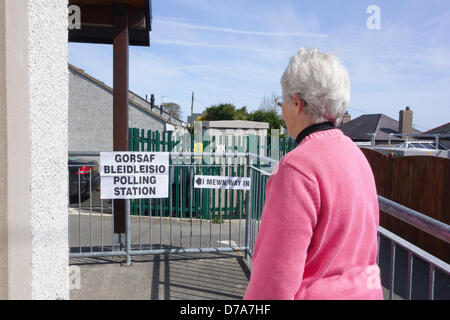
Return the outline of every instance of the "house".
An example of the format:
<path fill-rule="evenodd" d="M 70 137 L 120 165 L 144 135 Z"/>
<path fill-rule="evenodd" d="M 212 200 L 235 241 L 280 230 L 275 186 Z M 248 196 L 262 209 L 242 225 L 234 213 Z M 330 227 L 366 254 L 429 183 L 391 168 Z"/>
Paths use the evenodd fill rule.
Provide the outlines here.
<path fill-rule="evenodd" d="M 399 120 L 393 119 L 383 114 L 375 114 L 363 115 L 351 121 L 349 115 L 346 116 L 343 122 L 339 127 L 343 132 L 355 142 L 365 144 L 387 145 L 390 143 L 400 143 L 404 141 L 401 136 L 401 134 L 420 134 L 421 132 L 413 128 L 413 113 L 408 106 L 404 110 L 400 110 L 399 115 Z"/>
<path fill-rule="evenodd" d="M 425 135 L 440 135 L 439 140 L 439 148 L 441 149 L 445 149 L 450 150 L 450 122 L 425 132 L 422 133 Z"/>
<path fill-rule="evenodd" d="M 113 151 L 113 89 L 101 81 L 88 74 L 83 70 L 69 64 L 69 116 L 68 120 L 69 146 L 69 151 Z M 182 121 L 175 118 L 151 102 L 130 91 L 129 94 L 129 127 L 162 131 L 167 131 L 185 125 Z"/>

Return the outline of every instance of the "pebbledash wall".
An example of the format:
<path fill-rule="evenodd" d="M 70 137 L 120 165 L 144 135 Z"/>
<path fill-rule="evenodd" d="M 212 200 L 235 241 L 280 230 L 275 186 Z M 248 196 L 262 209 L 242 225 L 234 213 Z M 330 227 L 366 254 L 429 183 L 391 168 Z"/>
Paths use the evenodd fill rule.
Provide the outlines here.
<path fill-rule="evenodd" d="M 0 191 L 0 299 L 69 299 L 69 291 L 67 186 L 68 126 L 68 98 L 67 41 L 68 37 L 67 22 L 67 0 L 0 0 L 0 180 L 2 185 Z"/>
<path fill-rule="evenodd" d="M 112 89 L 100 81 L 87 74 L 82 70 L 70 65 L 69 66 L 69 151 L 113 151 L 113 100 Z M 155 112 L 151 112 L 148 108 L 149 103 L 134 94 L 129 92 L 129 127 L 150 130 L 156 130 L 162 132 L 166 130 L 166 123 L 170 123 L 177 126 L 181 123 L 176 118 L 169 121 L 165 118 L 165 114 L 161 116 Z"/>

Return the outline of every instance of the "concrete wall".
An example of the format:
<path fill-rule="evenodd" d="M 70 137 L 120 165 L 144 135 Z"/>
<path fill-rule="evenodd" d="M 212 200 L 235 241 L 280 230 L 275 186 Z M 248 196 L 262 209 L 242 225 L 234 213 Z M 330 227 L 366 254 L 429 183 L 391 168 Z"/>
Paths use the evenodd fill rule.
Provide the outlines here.
<path fill-rule="evenodd" d="M 0 241 L 0 279 L 7 279 L 7 288 L 0 286 L 0 297 L 12 299 L 69 299 L 69 294 L 67 184 L 67 119 L 68 103 L 67 50 L 67 0 L 0 0 L 0 23 L 4 25 L 4 35 L 0 37 L 0 71 L 4 81 L 0 81 L 0 98 L 2 117 L 0 140 L 0 167 L 1 183 L 5 185 L 0 191 L 0 225 L 4 232 L 7 223 L 7 241 Z M 5 175 L 5 158 L 6 162 L 6 180 Z M 7 271 L 4 265 L 7 260 Z"/>
<path fill-rule="evenodd" d="M 113 97 L 110 91 L 98 84 L 73 70 L 70 70 L 69 75 L 69 151 L 113 151 L 113 136 L 112 132 L 113 116 Z M 129 127 L 164 131 L 165 126 L 165 122 L 159 119 L 153 117 L 148 113 L 139 109 L 136 105 L 130 102 L 129 115 Z"/>

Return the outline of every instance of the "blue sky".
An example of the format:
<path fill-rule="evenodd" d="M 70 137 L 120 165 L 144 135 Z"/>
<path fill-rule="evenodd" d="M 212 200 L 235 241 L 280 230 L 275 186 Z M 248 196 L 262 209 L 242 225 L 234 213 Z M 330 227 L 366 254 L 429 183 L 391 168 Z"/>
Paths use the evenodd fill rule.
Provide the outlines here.
<path fill-rule="evenodd" d="M 194 112 L 201 112 L 213 103 L 230 102 L 240 107 L 245 105 L 251 111 L 258 109 L 263 97 L 281 93 L 280 78 L 291 56 L 295 55 L 300 47 L 317 47 L 320 51 L 335 53 L 349 70 L 352 86 L 352 95 L 349 111 L 353 118 L 370 113 L 383 113 L 397 120 L 400 108 L 410 106 L 414 113 L 414 125 L 421 131 L 435 127 L 450 121 L 450 15 L 450 0 L 399 0 L 393 1 L 357 0 L 153 0 L 153 18 L 150 47 L 130 47 L 130 90 L 143 96 L 155 93 L 156 102 L 175 102 L 181 105 L 184 119 L 190 114 L 191 92 L 195 92 Z M 69 48 L 69 62 L 112 86 L 112 46 L 70 43 Z M 369 30 L 365 24 L 370 15 L 366 11 L 370 5 L 378 5 L 381 11 L 381 30 Z"/>

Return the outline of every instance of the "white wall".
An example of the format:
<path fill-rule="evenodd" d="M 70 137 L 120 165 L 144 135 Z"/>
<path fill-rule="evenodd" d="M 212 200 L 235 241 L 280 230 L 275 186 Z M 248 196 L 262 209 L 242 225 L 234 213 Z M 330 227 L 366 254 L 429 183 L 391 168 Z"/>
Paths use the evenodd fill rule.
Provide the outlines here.
<path fill-rule="evenodd" d="M 111 92 L 98 84 L 75 71 L 71 69 L 69 72 L 69 151 L 113 151 L 113 96 Z M 129 127 L 142 129 L 164 131 L 165 122 L 138 108 L 130 100 L 129 107 Z"/>
<path fill-rule="evenodd" d="M 0 35 L 0 50 L 3 56 L 0 60 L 0 72 L 4 77 L 5 88 L 0 89 L 1 111 L 6 114 L 6 135 L 0 133 L 0 178 L 4 171 L 4 164 L 6 159 L 7 170 L 5 182 L 6 188 L 0 190 L 0 200 L 6 200 L 7 206 L 1 205 L 0 223 L 3 228 L 7 225 L 7 241 L 1 242 L 0 259 L 8 264 L 7 271 L 4 264 L 0 264 L 0 279 L 7 278 L 7 288 L 0 286 L 0 296 L 12 299 L 69 299 L 67 183 L 67 114 L 68 110 L 67 31 L 67 0 L 1 0 L 0 17 L 5 26 L 5 36 L 3 44 Z M 3 259 L 7 250 L 7 259 Z"/>

